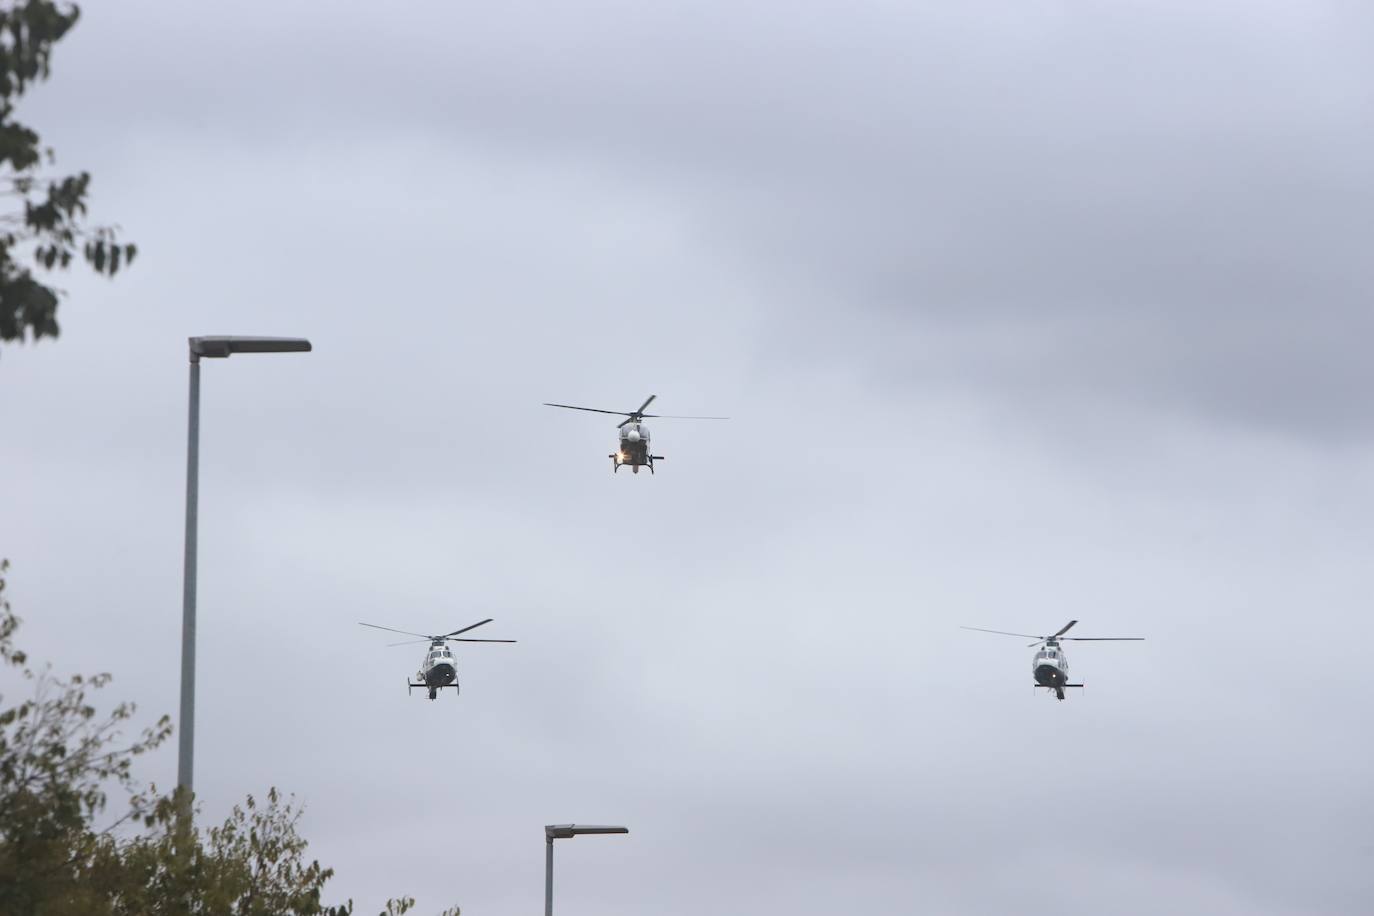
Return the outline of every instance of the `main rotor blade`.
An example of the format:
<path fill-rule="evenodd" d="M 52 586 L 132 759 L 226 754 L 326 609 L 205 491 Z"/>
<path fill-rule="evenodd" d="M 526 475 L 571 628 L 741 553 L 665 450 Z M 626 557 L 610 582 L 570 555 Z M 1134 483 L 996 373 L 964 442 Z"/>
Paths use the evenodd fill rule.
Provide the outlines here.
<path fill-rule="evenodd" d="M 1038 639 L 1042 640 L 1044 638 L 1030 634 L 1014 633 L 1005 631 L 1001 631 L 965 626 L 961 626 L 960 628 L 977 631 L 1026 638 Z"/>
<path fill-rule="evenodd" d="M 492 622 L 493 618 L 488 618 L 469 626 L 444 635 L 442 638 L 449 638 L 470 630 Z"/>
<path fill-rule="evenodd" d="M 729 417 L 715 416 L 676 415 L 664 415 L 642 414 L 641 417 L 652 418 L 689 419 L 718 420 L 726 420 L 730 419 Z"/>
<path fill-rule="evenodd" d="M 433 643 L 433 639 L 427 637 L 423 639 L 411 640 L 397 643 L 389 644 L 386 647 L 392 647 L 412 645 L 424 642 L 425 643 Z"/>
<path fill-rule="evenodd" d="M 456 639 L 447 639 L 447 641 L 472 642 L 477 643 L 513 643 L 517 642 L 516 640 L 504 639 L 486 639 L 464 638 L 458 638 Z"/>
<path fill-rule="evenodd" d="M 643 415 L 644 410 L 656 399 L 656 394 L 651 394 L 635 412 L 636 414 Z"/>
<path fill-rule="evenodd" d="M 571 405 L 543 402 L 545 406 L 551 406 L 568 409 L 574 409 L 584 411 L 625 416 L 634 416 L 631 412 L 618 411 L 584 407 Z"/>
<path fill-rule="evenodd" d="M 419 634 L 408 631 L 404 631 L 388 627 L 359 622 L 359 625 L 399 633 L 406 635 L 420 637 L 427 639 L 434 638 L 425 634 Z"/>
<path fill-rule="evenodd" d="M 1075 619 L 1071 620 L 1053 636 L 1058 637 L 1073 627 L 1078 621 Z"/>
<path fill-rule="evenodd" d="M 1144 641 L 1144 637 L 1107 637 L 1103 638 L 1065 637 L 1065 641 Z"/>

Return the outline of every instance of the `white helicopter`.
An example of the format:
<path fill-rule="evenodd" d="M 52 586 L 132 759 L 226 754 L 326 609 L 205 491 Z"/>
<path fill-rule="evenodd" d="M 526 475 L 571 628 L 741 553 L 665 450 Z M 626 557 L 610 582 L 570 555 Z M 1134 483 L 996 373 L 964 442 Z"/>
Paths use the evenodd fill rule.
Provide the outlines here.
<path fill-rule="evenodd" d="M 444 635 L 426 635 L 360 622 L 360 625 L 421 638 L 393 644 L 389 646 L 411 645 L 420 642 L 430 642 L 430 647 L 416 675 L 417 683 L 407 680 L 409 694 L 414 687 L 428 688 L 428 699 L 434 700 L 441 689 L 451 686 L 459 693 L 454 657 L 446 644 L 451 642 L 500 643 L 514 643 L 516 640 L 456 638 L 461 634 L 491 622 L 489 618 Z"/>
<path fill-rule="evenodd" d="M 626 412 L 544 402 L 547 406 L 624 416 L 628 418 L 619 424 L 619 449 L 610 455 L 614 471 L 618 472 L 620 466 L 625 465 L 631 466 L 633 473 L 637 474 L 641 466 L 645 466 L 653 473 L 655 460 L 663 460 L 663 456 L 652 454 L 649 428 L 641 423 L 645 417 L 683 419 L 699 419 L 724 420 L 728 417 L 682 416 L 645 414 L 645 409 L 657 398 L 652 394 L 637 410 Z"/>
<path fill-rule="evenodd" d="M 1059 700 L 1065 700 L 1064 688 L 1083 687 L 1083 683 L 1070 683 L 1068 679 L 1068 663 L 1066 655 L 1060 645 L 1061 641 L 1143 641 L 1144 637 L 1100 637 L 1092 638 L 1063 636 L 1078 620 L 1072 620 L 1052 636 L 1039 636 L 963 626 L 962 629 L 1034 639 L 1029 647 L 1042 646 L 1034 658 L 1032 666 L 1035 687 L 1043 687 L 1053 691 Z"/>

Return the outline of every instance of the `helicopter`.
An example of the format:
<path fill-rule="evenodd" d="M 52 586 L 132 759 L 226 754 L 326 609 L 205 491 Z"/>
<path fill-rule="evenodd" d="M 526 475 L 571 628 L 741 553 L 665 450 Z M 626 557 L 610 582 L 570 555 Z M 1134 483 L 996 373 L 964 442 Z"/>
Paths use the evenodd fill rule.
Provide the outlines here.
<path fill-rule="evenodd" d="M 451 642 L 514 643 L 516 640 L 457 638 L 461 634 L 491 622 L 492 617 L 443 635 L 425 635 L 372 624 L 359 622 L 359 625 L 421 638 L 390 644 L 390 646 L 412 645 L 418 642 L 430 642 L 430 647 L 416 675 L 417 684 L 407 678 L 408 694 L 415 688 L 427 688 L 430 701 L 436 699 L 439 691 L 446 687 L 453 687 L 456 695 L 459 691 L 455 662 L 447 643 Z"/>
<path fill-rule="evenodd" d="M 1144 637 L 1066 637 L 1062 635 L 1077 624 L 1078 620 L 1072 620 L 1051 636 L 1038 636 L 966 626 L 960 628 L 968 630 L 1035 639 L 1030 647 L 1041 646 L 1032 663 L 1032 670 L 1035 688 L 1042 687 L 1053 691 L 1060 701 L 1065 699 L 1065 688 L 1083 688 L 1083 683 L 1069 683 L 1068 678 L 1068 664 L 1066 655 L 1060 645 L 1061 641 L 1143 641 Z"/>
<path fill-rule="evenodd" d="M 641 467 L 646 467 L 654 474 L 654 461 L 664 460 L 663 456 L 652 454 L 649 428 L 641 423 L 645 417 L 683 419 L 700 419 L 723 420 L 728 417 L 682 416 L 645 414 L 645 410 L 657 397 L 651 394 L 637 410 L 627 412 L 545 402 L 544 406 L 549 406 L 623 416 L 627 418 L 619 424 L 619 446 L 617 451 L 609 455 L 616 473 L 622 465 L 629 465 L 636 475 Z"/>

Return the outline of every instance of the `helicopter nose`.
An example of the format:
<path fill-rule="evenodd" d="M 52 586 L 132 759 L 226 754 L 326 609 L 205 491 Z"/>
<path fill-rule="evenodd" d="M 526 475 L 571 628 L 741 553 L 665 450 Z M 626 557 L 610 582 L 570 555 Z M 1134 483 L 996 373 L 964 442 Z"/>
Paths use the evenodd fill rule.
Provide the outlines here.
<path fill-rule="evenodd" d="M 636 442 L 641 439 L 640 432 L 636 429 L 631 429 L 626 436 L 627 441 Z"/>

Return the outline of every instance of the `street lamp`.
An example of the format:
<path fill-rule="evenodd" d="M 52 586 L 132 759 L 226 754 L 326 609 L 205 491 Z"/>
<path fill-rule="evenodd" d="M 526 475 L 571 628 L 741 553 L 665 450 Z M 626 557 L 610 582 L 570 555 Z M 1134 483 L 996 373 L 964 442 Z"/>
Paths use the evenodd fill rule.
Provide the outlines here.
<path fill-rule="evenodd" d="M 192 790 L 194 734 L 197 528 L 200 384 L 200 359 L 205 358 L 225 358 L 235 353 L 309 352 L 312 348 L 310 341 L 301 338 L 224 336 L 189 337 L 190 382 L 189 395 L 186 515 L 183 593 L 183 618 L 178 770 L 178 789 L 184 790 L 188 814 Z"/>
<path fill-rule="evenodd" d="M 604 826 L 565 824 L 563 825 L 549 825 L 545 827 L 546 843 L 546 877 L 545 900 L 545 916 L 552 916 L 553 839 L 569 838 L 584 834 L 628 834 L 628 828 L 621 826 Z"/>

